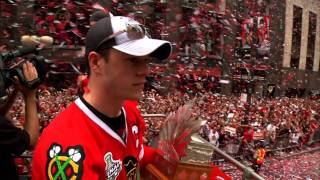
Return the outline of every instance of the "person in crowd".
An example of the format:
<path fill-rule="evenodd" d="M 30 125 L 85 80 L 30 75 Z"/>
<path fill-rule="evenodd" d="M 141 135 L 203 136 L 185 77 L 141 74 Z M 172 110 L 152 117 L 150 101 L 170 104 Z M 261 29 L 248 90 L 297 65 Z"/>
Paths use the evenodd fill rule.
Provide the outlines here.
<path fill-rule="evenodd" d="M 274 122 L 273 121 L 269 121 L 271 122 L 267 125 L 266 129 L 267 131 L 267 139 L 269 140 L 267 140 L 270 145 L 273 145 L 276 139 L 276 131 L 277 127 L 276 127 Z"/>
<path fill-rule="evenodd" d="M 89 22 L 90 20 L 90 26 L 91 26 L 95 25 L 97 21 L 110 15 L 108 13 L 101 10 L 98 10 L 94 12 L 91 16 Z"/>
<path fill-rule="evenodd" d="M 209 133 L 208 138 L 210 143 L 217 147 L 219 147 L 219 134 L 217 130 L 217 127 L 213 126 L 215 125 L 212 125 L 210 130 Z"/>
<path fill-rule="evenodd" d="M 22 154 L 25 150 L 29 149 L 33 149 L 36 145 L 38 139 L 39 133 L 39 119 L 37 114 L 36 99 L 36 89 L 29 89 L 21 84 L 17 78 L 14 79 L 15 85 L 13 91 L 9 96 L 7 103 L 1 104 L 0 113 L 0 179 L 8 179 L 12 180 L 19 179 L 16 171 L 16 167 L 14 161 L 13 156 Z M 12 121 L 6 118 L 7 114 L 15 100 L 18 92 L 22 93 L 25 104 L 25 120 L 24 124 L 23 129 L 16 127 L 12 122 Z M 38 75 L 36 70 L 32 63 L 28 62 L 23 62 L 22 68 L 24 77 L 28 83 L 38 78 Z"/>
<path fill-rule="evenodd" d="M 208 121 L 206 121 L 205 124 L 202 125 L 200 130 L 200 134 L 205 140 L 209 141 L 208 135 L 210 134 L 210 122 Z"/>
<path fill-rule="evenodd" d="M 264 141 L 259 141 L 256 146 L 256 149 L 254 153 L 254 159 L 252 167 L 256 172 L 259 172 L 261 167 L 263 164 L 265 160 L 266 152 L 265 146 L 264 145 Z"/>
<path fill-rule="evenodd" d="M 245 128 L 241 142 L 241 143 L 239 148 L 242 153 L 245 149 L 251 149 L 251 143 L 253 142 L 254 134 L 254 130 L 252 126 L 248 125 L 243 128 Z"/>

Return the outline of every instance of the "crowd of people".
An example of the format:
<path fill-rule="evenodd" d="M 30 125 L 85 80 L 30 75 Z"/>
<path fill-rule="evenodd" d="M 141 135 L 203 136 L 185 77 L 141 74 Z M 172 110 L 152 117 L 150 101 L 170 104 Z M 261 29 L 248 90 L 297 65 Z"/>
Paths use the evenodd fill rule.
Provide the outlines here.
<path fill-rule="evenodd" d="M 240 97 L 232 96 L 226 96 L 219 94 L 214 94 L 210 92 L 196 95 L 192 95 L 185 93 L 177 92 L 164 96 L 159 94 L 155 91 L 144 92 L 143 99 L 140 103 L 141 111 L 145 113 L 157 114 L 161 113 L 166 114 L 170 112 L 176 111 L 178 107 L 190 101 L 194 102 L 194 110 L 195 116 L 202 119 L 204 123 L 201 134 L 213 143 L 222 146 L 226 144 L 226 135 L 235 136 L 240 136 L 243 122 L 246 115 L 248 120 L 248 124 L 255 132 L 255 139 L 263 139 L 275 145 L 276 138 L 285 137 L 292 143 L 301 143 L 305 144 L 311 141 L 315 131 L 319 126 L 319 117 L 320 109 L 319 102 L 313 99 L 291 98 L 285 97 L 270 99 L 262 99 L 253 98 L 249 113 L 246 114 L 247 103 L 241 101 Z M 159 121 L 155 120 L 150 122 L 153 126 L 155 131 L 159 131 Z M 215 138 L 210 137 L 211 133 L 215 134 Z"/>
<path fill-rule="evenodd" d="M 188 102 L 192 102 L 194 116 L 203 120 L 203 128 L 200 133 L 214 144 L 220 144 L 220 148 L 224 146 L 226 142 L 226 135 L 235 136 L 239 135 L 239 128 L 245 116 L 246 107 L 246 103 L 240 101 L 240 97 L 232 96 L 227 96 L 219 94 L 214 94 L 210 92 L 196 94 L 196 95 L 185 93 L 178 91 L 164 95 L 159 94 L 156 90 L 149 90 L 144 92 L 139 103 L 139 108 L 142 114 L 162 114 L 166 115 L 177 110 L 181 106 Z M 316 100 L 282 97 L 283 98 L 265 99 L 257 99 L 253 98 L 250 110 L 248 114 L 249 123 L 256 133 L 255 138 L 259 139 L 261 134 L 263 134 L 263 138 L 267 141 L 275 144 L 276 137 L 287 137 L 292 144 L 308 143 L 312 138 L 315 131 L 319 126 L 320 103 Z M 53 87 L 38 89 L 38 106 L 41 123 L 43 128 L 50 123 L 50 121 L 73 101 L 78 97 L 76 85 L 65 89 L 58 90 Z M 159 133 L 162 124 L 165 118 L 160 116 L 160 117 L 145 118 L 148 129 L 146 138 L 150 140 Z M 24 111 L 22 98 L 20 95 L 9 113 L 9 117 L 17 123 L 23 123 Z M 209 134 L 217 132 L 216 139 L 209 138 Z"/>
<path fill-rule="evenodd" d="M 192 94 L 176 91 L 167 95 L 161 95 L 152 89 L 151 91 L 144 92 L 142 100 L 139 105 L 142 112 L 146 114 L 157 114 L 162 113 L 166 114 L 176 111 L 180 106 L 189 102 L 193 102 L 193 115 L 202 120 L 202 127 L 199 131 L 199 134 L 210 143 L 220 148 L 236 158 L 240 158 L 242 162 L 247 161 L 252 162 L 248 164 L 258 173 L 267 158 L 269 163 L 271 157 L 279 155 L 284 155 L 283 152 L 298 152 L 310 147 L 319 143 L 319 129 L 320 117 L 319 100 L 312 98 L 291 98 L 287 97 L 252 99 L 252 103 L 250 107 L 238 97 L 233 95 L 229 96 L 208 92 L 204 93 Z M 160 116 L 159 117 L 145 118 L 148 129 L 146 133 L 146 137 L 151 144 L 155 141 L 157 136 L 161 130 L 161 126 L 165 118 Z M 212 163 L 219 163 L 219 156 L 212 155 Z M 276 161 L 272 161 L 271 165 L 279 163 Z M 267 169 L 263 169 L 264 173 L 268 174 Z M 235 173 L 231 177 L 238 177 Z"/>

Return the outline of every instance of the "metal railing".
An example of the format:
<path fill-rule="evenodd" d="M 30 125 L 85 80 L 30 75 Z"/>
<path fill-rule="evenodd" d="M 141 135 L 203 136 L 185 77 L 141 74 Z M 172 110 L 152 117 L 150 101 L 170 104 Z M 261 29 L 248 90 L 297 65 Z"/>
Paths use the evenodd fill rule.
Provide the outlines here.
<path fill-rule="evenodd" d="M 243 172 L 243 180 L 251 180 L 252 178 L 258 180 L 263 180 L 265 179 L 258 174 L 250 167 L 246 166 L 228 154 L 215 146 L 209 143 L 207 144 L 209 145 L 213 148 L 214 152 L 215 153 L 219 155 L 228 162 L 230 163 L 237 168 Z M 199 135 L 196 135 L 197 139 L 199 139 L 203 142 L 208 142 Z"/>

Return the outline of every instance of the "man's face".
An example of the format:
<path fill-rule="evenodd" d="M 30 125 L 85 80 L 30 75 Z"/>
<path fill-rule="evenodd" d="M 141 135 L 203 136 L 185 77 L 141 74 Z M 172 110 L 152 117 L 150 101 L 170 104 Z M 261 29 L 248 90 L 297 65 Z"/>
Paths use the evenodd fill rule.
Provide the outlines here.
<path fill-rule="evenodd" d="M 106 93 L 110 93 L 116 97 L 125 100 L 127 99 L 132 100 L 138 100 L 143 90 L 146 80 L 145 78 L 148 73 L 148 69 L 147 64 L 149 60 L 148 56 L 138 57 L 129 55 L 121 52 L 114 49 L 110 49 L 108 57 L 104 57 L 104 61 L 101 65 L 101 80 L 102 88 L 104 88 Z"/>

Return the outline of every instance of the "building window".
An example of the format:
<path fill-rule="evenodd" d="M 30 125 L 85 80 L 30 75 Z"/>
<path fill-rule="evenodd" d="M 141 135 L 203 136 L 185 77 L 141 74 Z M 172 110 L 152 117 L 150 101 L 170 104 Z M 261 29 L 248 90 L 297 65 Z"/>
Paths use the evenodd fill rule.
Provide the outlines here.
<path fill-rule="evenodd" d="M 301 40 L 302 21 L 302 15 L 303 11 L 301 7 L 295 6 L 294 5 L 293 12 L 293 20 L 292 45 L 291 64 L 291 68 L 298 68 L 299 66 Z"/>
<path fill-rule="evenodd" d="M 314 12 L 309 12 L 309 24 L 308 41 L 307 55 L 306 64 L 306 70 L 313 70 L 314 57 L 315 49 L 316 30 L 317 18 L 317 14 L 313 13 Z"/>

